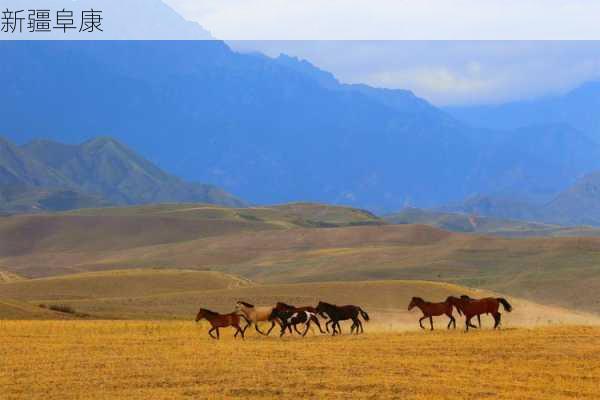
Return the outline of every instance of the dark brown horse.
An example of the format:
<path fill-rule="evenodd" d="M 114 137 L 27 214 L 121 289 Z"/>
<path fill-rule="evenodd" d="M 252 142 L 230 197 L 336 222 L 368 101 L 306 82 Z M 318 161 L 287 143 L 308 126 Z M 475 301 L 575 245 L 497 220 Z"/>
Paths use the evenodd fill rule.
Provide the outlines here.
<path fill-rule="evenodd" d="M 466 295 L 461 295 L 460 299 L 471 301 L 475 301 L 479 299 L 477 299 L 471 298 L 470 296 Z M 477 316 L 478 324 L 478 328 L 481 328 L 481 318 L 479 314 Z"/>
<path fill-rule="evenodd" d="M 213 311 L 201 308 L 196 317 L 196 323 L 203 319 L 208 320 L 212 327 L 207 333 L 214 339 L 220 339 L 219 328 L 232 327 L 236 328 L 236 332 L 234 338 L 240 333 L 243 340 L 244 339 L 245 329 L 240 328 L 240 321 L 242 317 L 249 325 L 249 321 L 242 315 L 238 315 L 237 313 L 223 314 L 219 314 Z M 216 337 L 211 333 L 216 330 Z"/>
<path fill-rule="evenodd" d="M 452 326 L 456 329 L 456 321 L 453 315 L 453 306 L 447 299 L 445 302 L 437 303 L 428 302 L 419 297 L 413 297 L 408 307 L 409 311 L 416 307 L 422 311 L 423 317 L 419 319 L 419 324 L 422 329 L 426 329 L 422 324 L 422 320 L 429 318 L 430 322 L 431 330 L 434 330 L 433 323 L 433 316 L 440 316 L 445 314 L 450 319 L 447 328 L 448 330 Z M 457 307 L 459 314 L 461 314 L 461 310 Z"/>
<path fill-rule="evenodd" d="M 301 307 L 297 307 L 282 302 L 278 302 L 275 307 L 273 311 L 281 312 L 286 311 L 284 312 L 290 311 L 302 313 L 304 312 L 308 312 L 311 314 L 311 318 L 308 324 L 308 328 L 311 322 L 316 324 L 321 334 L 327 333 L 322 329 L 319 321 L 317 317 L 317 311 L 315 307 L 307 306 Z M 296 325 L 292 325 L 298 334 L 302 334 L 297 329 Z M 288 326 L 289 332 L 291 333 L 291 326 Z"/>
<path fill-rule="evenodd" d="M 364 333 L 363 325 L 359 318 L 359 314 L 367 323 L 370 319 L 369 316 L 361 307 L 352 305 L 339 306 L 323 302 L 319 302 L 315 310 L 323 317 L 327 317 L 330 319 L 326 324 L 327 331 L 329 332 L 328 324 L 331 324 L 333 329 L 332 335 L 341 334 L 341 327 L 338 321 L 347 320 L 352 320 L 353 324 L 351 327 L 351 333 L 353 333 L 356 328 L 356 334 Z"/>
<path fill-rule="evenodd" d="M 469 327 L 476 328 L 470 321 L 475 316 L 483 314 L 491 314 L 495 320 L 494 329 L 498 328 L 501 322 L 501 315 L 498 309 L 501 303 L 507 312 L 512 312 L 512 307 L 505 298 L 485 298 L 477 300 L 469 300 L 462 298 L 458 298 L 451 296 L 445 301 L 449 302 L 465 315 L 465 321 L 466 331 L 468 331 Z"/>

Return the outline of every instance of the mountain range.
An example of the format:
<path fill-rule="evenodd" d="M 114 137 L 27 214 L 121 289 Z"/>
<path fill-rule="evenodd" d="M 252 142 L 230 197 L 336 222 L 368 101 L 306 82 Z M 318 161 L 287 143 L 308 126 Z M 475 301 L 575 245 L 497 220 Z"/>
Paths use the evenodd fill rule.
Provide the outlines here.
<path fill-rule="evenodd" d="M 0 138 L 0 211 L 7 212 L 59 211 L 77 208 L 102 207 L 113 205 L 125 205 L 172 202 L 201 202 L 242 207 L 245 203 L 213 186 L 186 182 L 163 171 L 114 139 L 107 137 L 98 137 L 77 145 L 71 145 L 45 140 L 37 140 L 18 146 L 8 140 Z"/>
<path fill-rule="evenodd" d="M 423 207 L 437 207 L 479 194 L 491 194 L 546 202 L 586 173 L 600 168 L 600 148 L 582 132 L 565 124 L 534 125 L 510 131 L 473 128 L 408 91 L 339 83 L 331 74 L 295 57 L 270 58 L 262 55 L 235 53 L 222 41 L 138 42 L 70 42 L 0 42 L 3 59 L 0 82 L 10 95 L 0 98 L 0 132 L 19 143 L 39 137 L 75 144 L 100 135 L 110 135 L 151 159 L 161 168 L 187 180 L 211 183 L 256 204 L 284 203 L 298 200 L 355 206 L 379 212 L 395 211 L 408 204 Z"/>
<path fill-rule="evenodd" d="M 509 130 L 521 128 L 528 125 L 551 124 L 566 124 L 586 134 L 597 143 L 600 143 L 600 116 L 597 111 L 600 106 L 600 81 L 589 81 L 563 94 L 522 101 L 511 102 L 503 104 L 455 107 L 448 107 L 444 109 L 449 114 L 471 125 L 484 128 Z"/>

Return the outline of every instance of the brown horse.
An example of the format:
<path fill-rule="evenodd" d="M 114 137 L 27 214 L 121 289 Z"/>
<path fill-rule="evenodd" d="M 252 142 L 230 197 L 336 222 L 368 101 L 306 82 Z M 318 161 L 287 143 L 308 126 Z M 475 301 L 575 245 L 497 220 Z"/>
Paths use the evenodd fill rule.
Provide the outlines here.
<path fill-rule="evenodd" d="M 307 306 L 302 307 L 298 307 L 281 302 L 278 302 L 273 310 L 278 312 L 287 311 L 292 311 L 301 313 L 308 312 L 312 315 L 308 324 L 308 327 L 310 327 L 310 322 L 316 324 L 321 334 L 327 333 L 323 330 L 317 317 L 317 311 L 315 307 Z M 292 325 L 298 334 L 301 334 L 297 329 L 296 325 Z M 291 334 L 291 326 L 288 324 L 288 328 Z"/>
<path fill-rule="evenodd" d="M 473 301 L 479 300 L 477 299 L 471 298 L 470 296 L 466 295 L 461 295 L 460 298 L 464 300 Z M 477 316 L 478 324 L 478 328 L 481 328 L 481 318 L 479 314 Z"/>
<path fill-rule="evenodd" d="M 450 319 L 447 328 L 448 330 L 452 326 L 456 329 L 456 321 L 453 315 L 453 305 L 446 300 L 445 302 L 437 303 L 428 302 L 419 297 L 413 297 L 408 307 L 409 311 L 416 307 L 422 311 L 423 317 L 419 319 L 419 324 L 422 329 L 426 329 L 422 324 L 422 320 L 429 318 L 430 322 L 431 330 L 434 330 L 432 316 L 440 316 L 444 314 Z M 461 310 L 457 307 L 458 312 L 462 315 Z"/>
<path fill-rule="evenodd" d="M 458 298 L 451 296 L 445 301 L 449 302 L 465 315 L 465 321 L 466 331 L 468 331 L 469 327 L 476 328 L 470 321 L 475 316 L 483 314 L 492 314 L 495 322 L 494 329 L 498 328 L 501 322 L 501 315 L 498 309 L 501 303 L 507 312 L 512 312 L 512 307 L 505 298 L 485 298 L 477 300 L 469 300 L 462 298 Z"/>
<path fill-rule="evenodd" d="M 234 338 L 240 333 L 243 340 L 244 339 L 245 329 L 240 328 L 240 319 L 243 318 L 248 324 L 249 322 L 243 315 L 241 316 L 236 313 L 224 314 L 219 314 L 213 311 L 201 308 L 196 317 L 196 323 L 203 319 L 208 320 L 212 327 L 207 333 L 214 339 L 220 339 L 219 328 L 232 327 L 236 327 L 236 331 Z M 211 333 L 216 330 L 216 337 Z"/>

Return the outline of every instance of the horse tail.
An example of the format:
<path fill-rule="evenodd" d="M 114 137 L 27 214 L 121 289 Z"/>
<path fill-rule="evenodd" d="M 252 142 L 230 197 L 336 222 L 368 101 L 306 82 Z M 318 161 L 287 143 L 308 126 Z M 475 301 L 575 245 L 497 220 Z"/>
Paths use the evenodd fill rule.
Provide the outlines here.
<path fill-rule="evenodd" d="M 507 312 L 511 312 L 512 311 L 512 307 L 508 302 L 506 299 L 502 298 L 497 298 L 497 302 L 498 300 L 504 307 L 504 308 Z"/>
<path fill-rule="evenodd" d="M 370 319 L 369 315 L 361 308 L 359 306 L 358 309 L 361 315 L 366 322 L 368 322 Z"/>
<path fill-rule="evenodd" d="M 456 308 L 457 312 L 458 312 L 459 316 L 463 316 L 463 313 L 460 307 L 456 305 L 452 304 L 451 305 L 451 309 L 452 311 L 452 307 Z"/>

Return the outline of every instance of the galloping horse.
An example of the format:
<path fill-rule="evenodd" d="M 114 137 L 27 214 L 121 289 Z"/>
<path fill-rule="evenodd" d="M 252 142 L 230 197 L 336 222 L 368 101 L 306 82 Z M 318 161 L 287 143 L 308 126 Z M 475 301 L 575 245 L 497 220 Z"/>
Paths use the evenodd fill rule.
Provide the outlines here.
<path fill-rule="evenodd" d="M 408 307 L 409 311 L 416 307 L 417 307 L 423 312 L 423 317 L 419 319 L 419 324 L 422 329 L 426 329 L 422 324 L 422 320 L 429 318 L 430 322 L 431 330 L 434 330 L 432 316 L 440 316 L 444 314 L 450 319 L 446 329 L 450 329 L 453 324 L 454 330 L 456 327 L 456 321 L 453 315 L 453 305 L 447 300 L 441 303 L 437 303 L 427 302 L 419 297 L 413 297 Z M 459 314 L 462 315 L 461 310 L 457 307 Z"/>
<path fill-rule="evenodd" d="M 291 334 L 292 332 L 291 327 L 293 326 L 297 333 L 303 336 L 306 336 L 312 320 L 316 320 L 316 314 L 308 311 L 282 310 L 274 309 L 271 315 L 272 319 L 276 318 L 281 321 L 281 327 L 280 338 L 285 334 L 285 330 L 288 329 Z M 303 334 L 297 328 L 297 324 L 305 324 L 305 329 Z"/>
<path fill-rule="evenodd" d="M 273 310 L 280 311 L 287 311 L 304 312 L 308 312 L 312 314 L 308 326 L 310 326 L 310 322 L 315 323 L 319 329 L 320 333 L 322 334 L 326 333 L 322 328 L 319 321 L 317 317 L 317 311 L 315 307 L 307 306 L 301 307 L 297 307 L 282 302 L 278 302 Z M 296 328 L 294 324 L 294 329 L 300 334 Z M 291 334 L 291 326 L 288 327 Z"/>
<path fill-rule="evenodd" d="M 466 295 L 462 295 L 459 297 L 463 300 L 471 301 L 475 301 L 478 300 L 470 297 L 471 296 Z M 481 328 L 481 319 L 479 313 L 477 316 L 478 323 L 478 327 Z"/>
<path fill-rule="evenodd" d="M 244 329 L 248 328 L 252 323 L 254 323 L 256 331 L 262 335 L 268 336 L 271 332 L 275 326 L 275 319 L 270 319 L 271 313 L 275 307 L 271 306 L 255 306 L 249 303 L 242 301 L 238 301 L 236 304 L 236 312 L 241 313 L 249 320 L 248 325 Z M 271 326 L 266 334 L 260 330 L 258 326 L 258 322 L 271 322 Z"/>
<path fill-rule="evenodd" d="M 208 320 L 212 327 L 207 333 L 214 339 L 220 339 L 219 328 L 232 327 L 236 327 L 236 332 L 234 335 L 234 339 L 240 333 L 243 340 L 244 339 L 245 327 L 243 330 L 240 326 L 240 318 L 244 318 L 249 325 L 249 321 L 243 316 L 241 316 L 236 313 L 232 313 L 223 315 L 206 309 L 201 308 L 196 317 L 196 323 L 203 319 Z M 216 330 L 216 337 L 211 333 Z"/>
<path fill-rule="evenodd" d="M 501 315 L 498 309 L 501 303 L 507 312 L 512 312 L 512 307 L 505 298 L 485 298 L 477 300 L 471 300 L 461 299 L 451 296 L 445 301 L 449 302 L 465 315 L 465 319 L 466 331 L 468 331 L 469 327 L 476 328 L 470 321 L 474 316 L 490 313 L 495 319 L 494 329 L 498 328 L 501 322 Z"/>
<path fill-rule="evenodd" d="M 332 324 L 333 330 L 332 337 L 337 334 L 341 334 L 341 328 L 339 321 L 352 319 L 353 323 L 351 330 L 352 334 L 356 328 L 356 334 L 364 333 L 363 326 L 359 318 L 359 313 L 367 323 L 370 319 L 368 314 L 358 306 L 351 305 L 339 306 L 323 302 L 319 302 L 315 310 L 323 317 L 327 316 L 331 320 L 326 323 L 327 332 L 329 332 L 328 324 Z"/>

